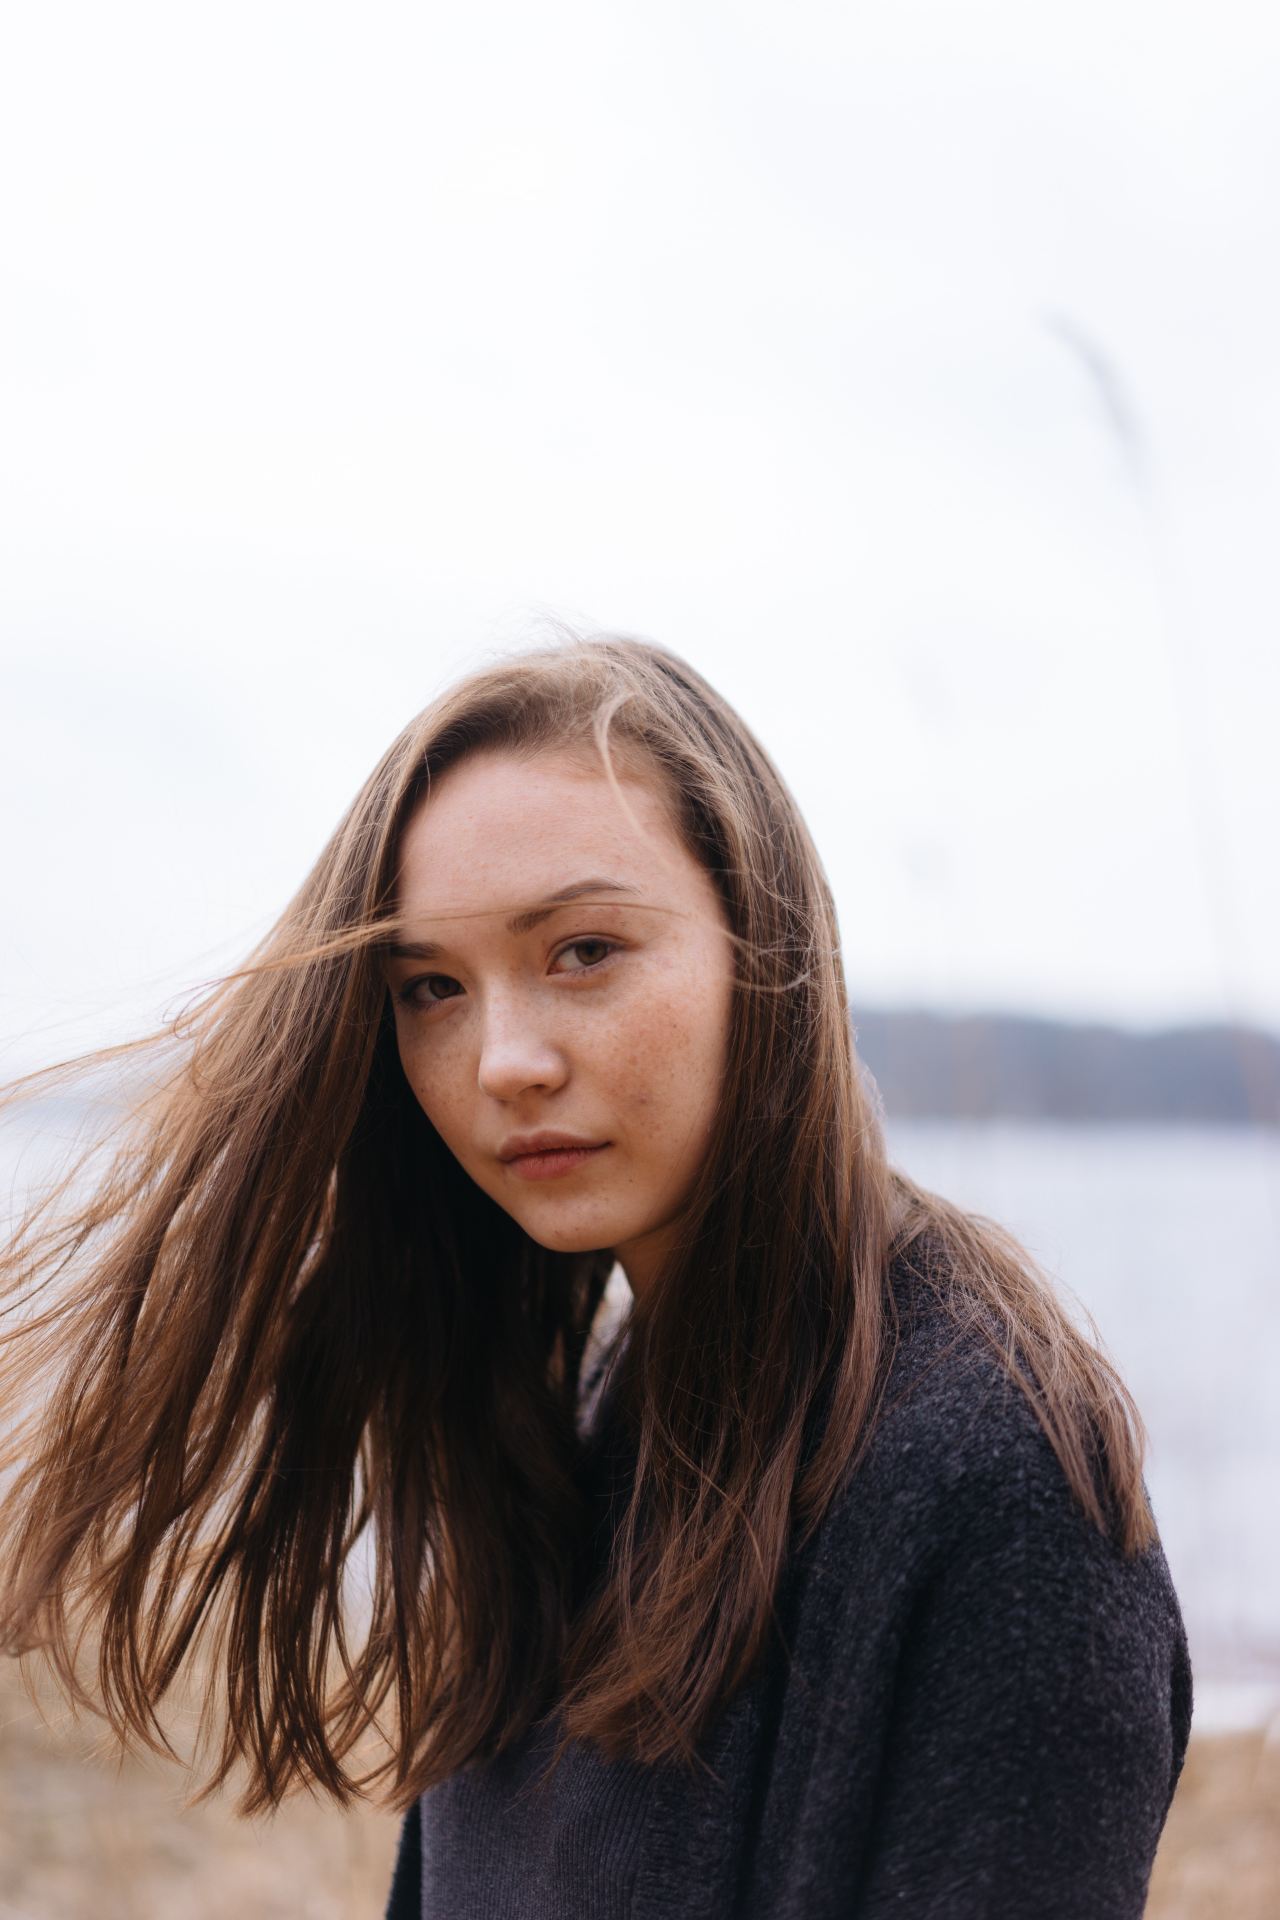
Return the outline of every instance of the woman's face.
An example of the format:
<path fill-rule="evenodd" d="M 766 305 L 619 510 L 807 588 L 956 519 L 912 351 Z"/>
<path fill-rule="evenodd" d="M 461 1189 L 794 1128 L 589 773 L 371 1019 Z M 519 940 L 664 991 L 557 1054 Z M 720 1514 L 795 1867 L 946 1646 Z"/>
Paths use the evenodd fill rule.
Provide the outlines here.
<path fill-rule="evenodd" d="M 601 769 L 579 756 L 550 752 L 531 761 L 489 748 L 470 755 L 440 777 L 407 824 L 399 852 L 396 905 L 405 928 L 387 963 L 401 1062 L 422 1109 L 468 1175 L 541 1245 L 564 1252 L 612 1248 L 635 1294 L 643 1292 L 671 1244 L 671 1231 L 706 1153 L 724 1077 L 733 987 L 732 950 L 722 907 L 711 878 L 678 837 L 655 780 L 619 775 L 634 825 Z M 545 1151 L 516 1156 L 524 1135 L 563 1134 L 593 1149 L 558 1158 Z"/>

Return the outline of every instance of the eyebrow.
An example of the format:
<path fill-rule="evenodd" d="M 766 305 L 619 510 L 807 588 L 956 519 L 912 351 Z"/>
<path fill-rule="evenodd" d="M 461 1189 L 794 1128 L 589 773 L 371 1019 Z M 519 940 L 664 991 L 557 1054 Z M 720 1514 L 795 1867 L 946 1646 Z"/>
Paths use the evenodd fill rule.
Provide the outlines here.
<path fill-rule="evenodd" d="M 537 905 L 520 911 L 506 921 L 507 931 L 513 935 L 522 935 L 532 930 L 547 919 L 559 907 L 588 895 L 613 892 L 635 895 L 642 891 L 638 887 L 612 879 L 593 877 L 571 883 L 559 889 Z M 389 945 L 386 957 L 431 960 L 441 956 L 446 950 L 432 941 Z"/>

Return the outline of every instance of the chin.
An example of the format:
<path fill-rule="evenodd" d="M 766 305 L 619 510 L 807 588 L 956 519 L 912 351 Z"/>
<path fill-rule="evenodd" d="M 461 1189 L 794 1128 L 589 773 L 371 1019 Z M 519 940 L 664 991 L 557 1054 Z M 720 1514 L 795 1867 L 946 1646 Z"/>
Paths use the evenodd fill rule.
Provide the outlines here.
<path fill-rule="evenodd" d="M 550 1229 L 535 1229 L 526 1226 L 525 1230 L 531 1240 L 547 1250 L 562 1253 L 579 1253 L 595 1251 L 613 1243 L 606 1239 L 602 1239 L 598 1231 L 581 1230 L 576 1232 L 570 1229 L 560 1232 Z"/>
<path fill-rule="evenodd" d="M 531 1240 L 550 1251 L 565 1253 L 577 1253 L 597 1251 L 616 1245 L 620 1239 L 627 1237 L 625 1229 L 604 1221 L 584 1222 L 576 1225 L 569 1220 L 558 1226 L 554 1221 L 544 1218 L 540 1220 L 520 1220 L 520 1224 Z"/>

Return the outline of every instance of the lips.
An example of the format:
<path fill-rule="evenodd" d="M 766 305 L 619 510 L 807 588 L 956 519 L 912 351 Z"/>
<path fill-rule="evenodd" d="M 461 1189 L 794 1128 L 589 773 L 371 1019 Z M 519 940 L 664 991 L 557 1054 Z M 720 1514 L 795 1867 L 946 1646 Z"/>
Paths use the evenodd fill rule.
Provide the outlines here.
<path fill-rule="evenodd" d="M 592 1161 L 608 1148 L 609 1142 L 604 1143 L 547 1148 L 515 1155 L 506 1162 L 512 1172 L 520 1178 L 536 1180 L 549 1179 L 568 1173 Z"/>
<path fill-rule="evenodd" d="M 593 1150 L 609 1143 L 602 1142 L 556 1130 L 542 1130 L 525 1135 L 511 1136 L 500 1149 L 499 1158 L 506 1162 L 531 1155 L 554 1151 L 580 1151 Z"/>

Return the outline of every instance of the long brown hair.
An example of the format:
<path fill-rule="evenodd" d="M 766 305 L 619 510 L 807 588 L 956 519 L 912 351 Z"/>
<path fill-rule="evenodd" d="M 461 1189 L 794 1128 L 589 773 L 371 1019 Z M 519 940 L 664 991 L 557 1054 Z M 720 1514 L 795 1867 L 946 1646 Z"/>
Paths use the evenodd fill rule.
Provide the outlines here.
<path fill-rule="evenodd" d="M 310 1781 L 342 1801 L 377 1784 L 393 1806 L 515 1739 L 554 1699 L 570 1736 L 645 1760 L 692 1759 L 699 1736 L 760 1655 L 786 1555 L 809 1538 L 869 1443 L 894 1344 L 893 1261 L 981 1333 L 1028 1396 L 1085 1513 L 1133 1553 L 1156 1537 L 1141 1471 L 1145 1434 L 1137 1408 L 1101 1349 L 1076 1330 L 1045 1275 L 1003 1228 L 927 1192 L 887 1162 L 877 1091 L 856 1057 L 831 889 L 795 802 L 767 753 L 723 698 L 681 657 L 637 638 L 560 632 L 551 643 L 482 666 L 407 725 L 367 780 L 290 905 L 247 961 L 148 1038 L 27 1077 L 18 1092 L 133 1055 L 150 1064 L 105 1166 L 79 1167 L 29 1208 L 4 1255 L 3 1387 L 15 1423 L 0 1528 L 0 1636 L 9 1652 L 42 1652 L 73 1700 L 105 1713 L 121 1740 L 163 1743 L 155 1710 L 198 1645 L 222 1680 L 219 1756 L 205 1793 L 246 1767 L 245 1812 Z M 579 1586 L 587 1503 L 575 1409 L 579 1365 L 613 1255 L 544 1250 L 465 1175 L 415 1102 L 400 1066 L 380 955 L 392 926 L 399 835 L 432 780 L 470 751 L 496 745 L 523 754 L 582 749 L 660 780 L 689 848 L 716 882 L 738 960 L 727 1073 L 715 1132 L 666 1271 L 632 1308 L 612 1400 L 632 1422 L 634 1470 L 603 1578 Z M 372 1551 L 366 1630 L 353 1637 L 346 1576 L 362 1543 Z M 97 1695 L 76 1664 L 87 1623 L 97 1636 Z M 376 1766 L 350 1770 L 372 1730 L 385 1742 Z"/>

